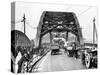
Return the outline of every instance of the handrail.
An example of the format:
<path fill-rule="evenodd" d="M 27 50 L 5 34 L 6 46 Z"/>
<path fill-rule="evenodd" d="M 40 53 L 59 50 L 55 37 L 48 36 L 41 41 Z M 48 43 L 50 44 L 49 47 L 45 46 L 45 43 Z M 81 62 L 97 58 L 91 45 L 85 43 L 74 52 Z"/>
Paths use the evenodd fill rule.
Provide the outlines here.
<path fill-rule="evenodd" d="M 48 53 L 48 51 L 40 57 L 32 66 L 30 71 L 28 72 L 32 72 L 32 70 L 39 61 Z"/>

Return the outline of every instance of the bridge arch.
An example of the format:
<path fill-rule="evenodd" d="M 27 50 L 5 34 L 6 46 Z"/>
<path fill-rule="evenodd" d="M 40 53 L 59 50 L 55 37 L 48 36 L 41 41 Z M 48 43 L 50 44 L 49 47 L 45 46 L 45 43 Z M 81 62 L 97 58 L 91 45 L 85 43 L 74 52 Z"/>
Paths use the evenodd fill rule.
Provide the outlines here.
<path fill-rule="evenodd" d="M 80 43 L 82 43 L 83 40 L 82 33 L 80 26 L 80 25 L 77 18 L 75 13 L 71 12 L 62 12 L 48 11 L 44 11 L 42 14 L 41 19 L 40 17 L 40 22 L 38 26 L 37 35 L 38 41 L 38 45 L 41 46 L 41 40 L 43 39 L 41 39 L 45 34 L 50 33 L 50 36 L 52 31 L 62 32 L 66 32 L 66 34 L 67 36 L 69 31 L 70 32 L 74 34 L 77 38 L 77 41 Z M 67 41 L 67 38 L 66 39 Z"/>
<path fill-rule="evenodd" d="M 22 46 L 26 47 L 31 45 L 31 42 L 29 38 L 22 32 L 18 30 L 12 30 L 11 33 L 11 51 L 15 58 L 17 55 L 18 49 L 16 49 L 20 46 Z"/>

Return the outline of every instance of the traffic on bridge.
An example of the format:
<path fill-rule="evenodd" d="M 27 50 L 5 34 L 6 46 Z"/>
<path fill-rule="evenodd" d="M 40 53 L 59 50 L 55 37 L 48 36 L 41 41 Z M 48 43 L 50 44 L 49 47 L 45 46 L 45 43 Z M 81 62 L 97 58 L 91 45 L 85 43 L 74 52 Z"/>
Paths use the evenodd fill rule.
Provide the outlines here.
<path fill-rule="evenodd" d="M 61 71 L 73 70 L 88 69 L 98 68 L 97 53 L 97 42 L 95 42 L 95 39 L 97 39 L 97 34 L 96 25 L 95 20 L 96 22 L 95 16 L 92 20 L 93 32 L 93 39 L 92 43 L 84 41 L 84 38 L 81 26 L 80 27 L 79 21 L 77 17 L 76 13 L 72 12 L 67 12 L 49 11 L 43 11 L 41 15 L 39 24 L 37 28 L 36 39 L 34 39 L 30 40 L 30 39 L 27 35 L 27 28 L 26 28 L 28 23 L 26 22 L 27 20 L 26 15 L 25 13 L 21 21 L 24 25 L 24 32 L 19 30 L 13 29 L 15 30 L 11 30 L 11 71 L 17 73 L 25 73 L 40 72 L 44 72 Z M 30 34 L 33 35 L 35 34 Z"/>

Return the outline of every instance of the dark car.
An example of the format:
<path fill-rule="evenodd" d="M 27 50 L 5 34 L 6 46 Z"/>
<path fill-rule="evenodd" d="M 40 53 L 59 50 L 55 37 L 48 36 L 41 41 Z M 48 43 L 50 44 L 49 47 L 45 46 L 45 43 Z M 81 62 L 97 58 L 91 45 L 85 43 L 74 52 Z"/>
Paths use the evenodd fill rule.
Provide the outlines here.
<path fill-rule="evenodd" d="M 59 53 L 59 49 L 54 49 L 51 51 L 51 55 L 58 55 Z"/>

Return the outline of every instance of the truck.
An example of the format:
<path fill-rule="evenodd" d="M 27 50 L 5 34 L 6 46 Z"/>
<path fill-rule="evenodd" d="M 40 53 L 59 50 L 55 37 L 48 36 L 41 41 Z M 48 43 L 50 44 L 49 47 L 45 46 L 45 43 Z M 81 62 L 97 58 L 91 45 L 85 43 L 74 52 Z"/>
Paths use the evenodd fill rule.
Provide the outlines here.
<path fill-rule="evenodd" d="M 59 54 L 60 49 L 59 48 L 59 39 L 57 38 L 53 38 L 51 48 L 51 55 L 55 55 Z"/>

